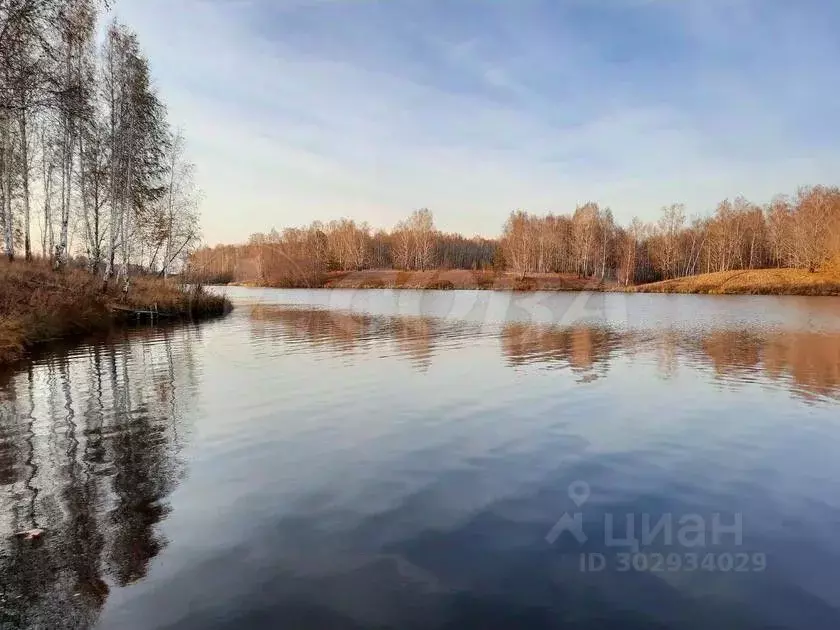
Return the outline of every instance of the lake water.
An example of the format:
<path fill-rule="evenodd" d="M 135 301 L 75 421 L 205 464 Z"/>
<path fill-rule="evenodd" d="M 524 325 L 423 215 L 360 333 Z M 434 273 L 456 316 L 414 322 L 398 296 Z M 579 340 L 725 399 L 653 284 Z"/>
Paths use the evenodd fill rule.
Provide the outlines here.
<path fill-rule="evenodd" d="M 230 289 L 236 309 L 229 317 L 197 325 L 121 332 L 89 343 L 52 350 L 0 377 L 0 628 L 483 628 L 840 628 L 840 299 L 807 298 L 407 291 L 292 291 Z M 13 533 L 38 527 L 46 532 L 37 542 L 16 539 Z"/>

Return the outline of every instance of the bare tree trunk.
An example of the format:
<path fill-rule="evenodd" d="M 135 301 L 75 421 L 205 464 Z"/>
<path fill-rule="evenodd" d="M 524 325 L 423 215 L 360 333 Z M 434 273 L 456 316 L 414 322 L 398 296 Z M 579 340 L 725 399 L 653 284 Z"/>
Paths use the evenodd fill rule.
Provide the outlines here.
<path fill-rule="evenodd" d="M 110 218 L 108 251 L 102 289 L 106 291 L 109 282 L 114 275 L 118 228 L 120 224 L 118 213 L 118 183 L 116 174 L 118 161 L 117 140 L 117 109 L 116 90 L 114 84 L 114 71 L 113 50 L 111 50 L 108 60 L 111 76 L 109 100 L 110 134 L 110 185 L 111 189 L 110 196 Z"/>
<path fill-rule="evenodd" d="M 25 110 L 20 113 L 19 120 L 20 131 L 22 188 L 23 200 L 24 226 L 24 242 L 25 260 L 31 262 L 32 258 L 30 224 L 30 205 L 29 172 L 28 137 L 27 128 L 27 114 Z"/>
<path fill-rule="evenodd" d="M 52 192 L 51 187 L 53 166 L 51 163 L 44 180 L 44 195 L 43 218 L 43 224 L 41 237 L 42 249 L 42 256 L 46 259 L 52 256 L 54 245 L 54 237 L 51 212 L 51 200 Z"/>
<path fill-rule="evenodd" d="M 122 202 L 122 240 L 121 244 L 122 256 L 122 273 L 126 281 L 129 275 L 130 243 L 130 221 L 131 207 L 128 202 L 131 188 L 131 158 L 129 155 L 129 160 L 128 173 L 126 179 L 126 185 Z"/>
<path fill-rule="evenodd" d="M 173 146 L 171 158 L 169 164 L 168 200 L 167 205 L 167 223 L 166 246 L 164 252 L 161 276 L 166 277 L 169 263 L 171 262 L 170 255 L 172 251 L 173 243 L 174 209 L 174 200 L 175 174 L 178 156 L 177 147 Z M 155 257 L 157 256 L 157 251 Z"/>
<path fill-rule="evenodd" d="M 72 181 L 72 133 L 70 129 L 72 122 L 70 113 L 65 113 L 64 118 L 62 153 L 62 187 L 59 244 L 56 249 L 57 259 L 55 263 L 58 268 L 62 268 L 66 264 L 68 253 L 68 236 Z"/>
<path fill-rule="evenodd" d="M 604 228 L 604 235 L 602 247 L 602 261 L 601 280 L 603 281 L 605 277 L 605 273 L 607 254 L 607 249 L 608 229 L 606 225 Z"/>
<path fill-rule="evenodd" d="M 41 139 L 43 194 L 43 224 L 41 230 L 41 243 L 42 255 L 46 260 L 52 256 L 54 245 L 54 239 L 52 223 L 51 206 L 54 163 L 52 162 L 52 158 L 47 158 L 48 145 L 45 132 Z"/>
<path fill-rule="evenodd" d="M 84 146 L 84 134 L 80 133 L 78 138 L 79 162 L 79 185 L 81 197 L 81 205 L 82 217 L 84 222 L 85 236 L 87 243 L 88 263 L 94 272 L 96 263 L 94 251 L 96 247 L 96 238 L 91 224 L 90 207 L 86 185 L 85 155 Z"/>
<path fill-rule="evenodd" d="M 4 247 L 6 255 L 9 261 L 14 261 L 14 235 L 11 196 L 12 190 L 12 179 L 13 165 L 9 124 L 9 116 L 5 116 L 0 120 L 2 139 L 0 149 L 2 153 L 2 195 L 3 207 Z"/>
<path fill-rule="evenodd" d="M 92 256 L 92 269 L 93 273 L 97 273 L 101 262 L 101 253 L 100 216 L 101 207 L 99 199 L 99 185 L 97 180 L 94 192 L 93 205 L 94 203 L 94 216 L 93 239 L 94 237 Z"/>

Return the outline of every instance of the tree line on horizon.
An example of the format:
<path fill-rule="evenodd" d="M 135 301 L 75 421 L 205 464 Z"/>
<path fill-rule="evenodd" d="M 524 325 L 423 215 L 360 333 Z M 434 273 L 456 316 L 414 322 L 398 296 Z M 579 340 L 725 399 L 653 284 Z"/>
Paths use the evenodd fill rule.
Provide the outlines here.
<path fill-rule="evenodd" d="M 329 272 L 374 269 L 424 270 L 457 269 L 506 271 L 522 276 L 540 273 L 566 273 L 629 285 L 721 271 L 773 268 L 797 268 L 816 271 L 831 263 L 840 263 L 840 187 L 802 187 L 792 196 L 779 195 L 763 207 L 740 197 L 720 202 L 712 214 L 688 220 L 683 204 L 673 204 L 662 209 L 658 220 L 647 223 L 635 218 L 626 226 L 617 225 L 611 210 L 592 202 L 578 206 L 572 213 L 536 215 L 522 210 L 512 211 L 497 240 L 437 231 L 432 214 L 428 209 L 417 210 L 389 232 L 346 218 L 252 235 L 246 244 L 204 247 L 191 254 L 188 268 L 193 277 L 208 282 L 246 282 L 271 286 L 317 286 Z"/>
<path fill-rule="evenodd" d="M 200 240 L 197 208 L 199 196 L 193 179 L 193 166 L 185 159 L 183 135 L 170 129 L 165 106 L 153 83 L 149 62 L 132 30 L 115 20 L 102 29 L 98 26 L 102 11 L 109 8 L 107 0 L 0 0 L 0 229 L 5 257 L 12 262 L 19 253 L 28 261 L 39 254 L 59 269 L 73 261 L 103 275 L 105 285 L 116 274 L 126 275 L 133 269 L 165 274 L 181 263 Z M 40 248 L 32 239 L 36 226 L 40 237 Z M 105 31 L 101 42 L 96 35 Z"/>

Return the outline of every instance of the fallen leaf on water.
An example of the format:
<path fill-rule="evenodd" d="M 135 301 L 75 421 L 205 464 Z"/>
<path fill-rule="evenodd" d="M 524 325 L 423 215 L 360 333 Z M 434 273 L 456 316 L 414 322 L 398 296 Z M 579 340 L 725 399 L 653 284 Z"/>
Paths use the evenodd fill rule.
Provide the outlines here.
<path fill-rule="evenodd" d="M 38 528 L 33 528 L 33 529 L 22 531 L 15 534 L 16 537 L 21 538 L 25 540 L 35 540 L 41 538 L 45 532 L 45 530 Z"/>

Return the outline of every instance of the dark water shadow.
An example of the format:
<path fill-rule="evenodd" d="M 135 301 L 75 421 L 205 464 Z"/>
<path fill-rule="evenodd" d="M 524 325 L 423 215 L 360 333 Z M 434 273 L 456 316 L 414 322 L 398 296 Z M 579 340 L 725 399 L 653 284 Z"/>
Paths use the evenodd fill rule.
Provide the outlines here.
<path fill-rule="evenodd" d="M 92 627 L 112 589 L 136 583 L 147 575 L 150 562 L 168 545 L 158 528 L 170 510 L 167 498 L 187 470 L 179 455 L 186 433 L 182 412 L 190 405 L 196 386 L 191 344 L 200 340 L 200 328 L 162 328 L 112 331 L 83 344 L 59 344 L 40 350 L 24 370 L 7 376 L 0 390 L 0 514 L 4 515 L 0 538 L 0 627 Z M 45 532 L 35 540 L 26 540 L 13 534 L 37 528 Z"/>

